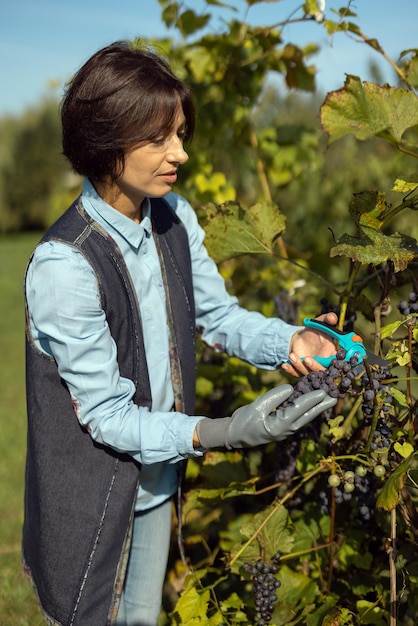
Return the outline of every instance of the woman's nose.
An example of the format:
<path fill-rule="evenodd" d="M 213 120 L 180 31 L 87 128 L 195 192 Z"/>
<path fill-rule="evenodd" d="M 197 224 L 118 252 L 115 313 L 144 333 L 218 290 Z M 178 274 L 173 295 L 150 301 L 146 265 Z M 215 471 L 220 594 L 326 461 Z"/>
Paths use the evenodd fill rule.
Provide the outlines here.
<path fill-rule="evenodd" d="M 170 143 L 169 152 L 169 160 L 177 163 L 182 164 L 186 163 L 189 158 L 187 153 L 184 148 L 182 139 L 177 136 L 172 139 Z"/>

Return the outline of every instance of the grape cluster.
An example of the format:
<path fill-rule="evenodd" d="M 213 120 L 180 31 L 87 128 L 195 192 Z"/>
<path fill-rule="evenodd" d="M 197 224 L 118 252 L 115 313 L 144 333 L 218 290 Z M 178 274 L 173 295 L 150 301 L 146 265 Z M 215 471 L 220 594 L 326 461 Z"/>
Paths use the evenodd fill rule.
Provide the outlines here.
<path fill-rule="evenodd" d="M 390 421 L 393 400 L 389 384 L 389 378 L 393 383 L 393 376 L 386 364 L 365 367 L 363 363 L 359 363 L 356 355 L 346 362 L 346 351 L 340 348 L 328 368 L 317 372 L 311 372 L 299 379 L 285 405 L 291 404 L 297 397 L 316 389 L 323 389 L 329 396 L 341 399 L 347 396 L 362 398 L 361 409 L 363 416 L 362 426 L 371 427 L 375 411 L 379 411 L 371 444 L 371 450 L 379 452 L 390 448 L 392 441 L 392 431 Z M 386 468 L 378 463 L 372 470 L 361 465 L 339 474 L 333 474 L 329 476 L 328 484 L 318 485 L 319 489 L 318 493 L 320 509 L 329 514 L 331 507 L 331 492 L 329 488 L 332 487 L 335 504 L 340 505 L 352 501 L 354 496 L 357 513 L 356 523 L 363 525 L 371 520 L 376 500 L 376 494 L 381 478 L 386 474 Z M 318 441 L 321 433 L 322 423 L 332 417 L 332 409 L 294 434 L 285 449 L 281 445 L 276 458 L 275 479 L 279 482 L 289 482 L 296 472 L 297 460 L 303 439 L 310 438 Z"/>
<path fill-rule="evenodd" d="M 357 505 L 358 509 L 358 523 L 370 521 L 374 509 L 376 504 L 376 492 L 378 488 L 378 483 L 374 474 L 368 472 L 362 465 L 362 471 L 359 475 L 356 471 L 355 481 Z M 377 464 L 378 471 L 375 473 L 381 473 L 381 466 Z"/>
<path fill-rule="evenodd" d="M 345 361 L 346 351 L 339 348 L 335 357 L 328 368 L 317 372 L 310 372 L 299 380 L 294 386 L 292 394 L 281 407 L 289 406 L 299 397 L 304 394 L 317 389 L 322 389 L 332 397 L 343 398 L 349 393 L 354 396 L 360 392 L 353 385 L 355 379 L 358 374 L 356 369 L 359 361 L 355 355 L 349 361 Z M 322 416 L 296 432 L 288 442 L 287 447 L 280 446 L 276 459 L 275 478 L 277 482 L 288 482 L 293 478 L 296 468 L 296 464 L 301 442 L 304 438 L 309 437 L 317 440 L 319 436 L 322 422 L 332 416 L 332 409 L 323 412 Z"/>
<path fill-rule="evenodd" d="M 363 465 L 358 465 L 354 471 L 348 470 L 341 476 L 337 474 L 330 474 L 328 478 L 328 486 L 334 488 L 334 497 L 336 505 L 340 505 L 346 502 L 350 502 L 355 494 L 357 509 L 357 515 L 355 518 L 355 523 L 360 526 L 370 521 L 376 504 L 376 494 L 380 481 L 386 473 L 386 468 L 379 464 L 374 467 L 373 471 Z M 319 491 L 319 505 L 322 512 L 329 514 L 331 509 L 330 498 L 330 491 L 324 488 Z"/>
<path fill-rule="evenodd" d="M 358 360 L 357 356 L 351 357 L 349 361 L 344 360 L 347 352 L 343 349 L 339 349 L 336 354 L 329 367 L 326 369 L 309 373 L 301 378 L 295 385 L 291 395 L 283 406 L 287 406 L 300 396 L 314 390 L 323 390 L 330 396 L 334 398 L 344 398 L 348 392 L 353 395 L 357 395 L 357 390 L 353 386 L 353 381 L 357 376 L 356 368 L 358 364 Z"/>
<path fill-rule="evenodd" d="M 399 303 L 397 308 L 402 315 L 407 316 L 413 313 L 418 314 L 418 295 L 415 287 L 414 290 L 410 292 L 408 296 L 408 300 L 403 300 Z"/>
<path fill-rule="evenodd" d="M 275 603 L 277 600 L 277 589 L 281 586 L 281 582 L 276 577 L 279 567 L 280 555 L 276 553 L 268 564 L 260 559 L 254 564 L 246 562 L 243 566 L 245 570 L 251 575 L 252 579 L 254 602 L 256 610 L 256 624 L 259 626 L 264 626 L 271 621 Z"/>

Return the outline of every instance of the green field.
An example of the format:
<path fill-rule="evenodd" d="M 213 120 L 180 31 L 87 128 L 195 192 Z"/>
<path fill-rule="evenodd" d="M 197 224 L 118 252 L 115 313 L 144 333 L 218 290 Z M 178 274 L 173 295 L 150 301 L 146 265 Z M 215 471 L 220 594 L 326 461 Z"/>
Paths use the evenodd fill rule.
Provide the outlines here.
<path fill-rule="evenodd" d="M 26 424 L 24 377 L 24 326 L 23 279 L 26 262 L 34 245 L 39 238 L 38 234 L 0 236 L 0 350 L 2 355 L 2 365 L 0 369 L 0 460 L 0 626 L 38 626 L 44 624 L 31 586 L 21 571 L 21 532 L 23 517 L 23 488 L 25 453 Z"/>

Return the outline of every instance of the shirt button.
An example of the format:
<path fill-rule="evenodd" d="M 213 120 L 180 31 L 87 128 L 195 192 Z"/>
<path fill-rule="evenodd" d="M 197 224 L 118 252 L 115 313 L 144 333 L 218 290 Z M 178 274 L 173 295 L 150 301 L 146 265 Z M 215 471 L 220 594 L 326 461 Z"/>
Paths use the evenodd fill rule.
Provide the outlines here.
<path fill-rule="evenodd" d="M 143 253 L 144 255 L 147 254 L 148 250 L 148 246 L 145 244 L 143 247 Z"/>

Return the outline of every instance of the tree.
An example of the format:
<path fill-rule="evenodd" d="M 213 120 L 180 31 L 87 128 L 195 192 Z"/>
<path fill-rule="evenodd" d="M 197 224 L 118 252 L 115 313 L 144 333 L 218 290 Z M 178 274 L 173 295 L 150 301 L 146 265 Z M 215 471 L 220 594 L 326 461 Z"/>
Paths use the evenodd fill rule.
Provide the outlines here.
<path fill-rule="evenodd" d="M 20 120 L 16 120 L 12 123 L 4 121 L 3 128 L 9 128 L 9 154 L 4 158 L 1 175 L 3 185 L 2 206 L 2 231 L 32 230 L 43 230 L 51 220 L 51 210 L 54 194 L 59 193 L 62 188 L 67 189 L 71 170 L 61 155 L 61 133 L 57 102 L 52 98 L 42 102 L 38 107 L 25 113 Z M 67 207 L 62 205 L 61 210 Z"/>

